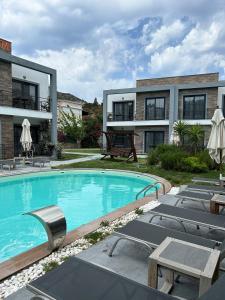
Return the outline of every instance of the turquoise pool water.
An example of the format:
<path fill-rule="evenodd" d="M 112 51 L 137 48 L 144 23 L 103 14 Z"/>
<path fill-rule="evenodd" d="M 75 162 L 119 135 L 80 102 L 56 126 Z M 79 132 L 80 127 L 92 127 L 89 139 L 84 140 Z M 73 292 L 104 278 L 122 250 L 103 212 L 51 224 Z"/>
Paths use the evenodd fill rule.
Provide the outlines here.
<path fill-rule="evenodd" d="M 155 181 L 149 177 L 141 176 L 134 174 L 120 172 L 98 171 L 83 171 L 77 171 L 56 172 L 48 173 L 42 173 L 26 176 L 21 176 L 10 178 L 0 180 L 0 203 L 1 207 L 0 212 L 0 262 L 6 260 L 46 241 L 47 237 L 41 224 L 35 218 L 22 214 L 26 212 L 50 205 L 58 205 L 64 213 L 67 221 L 67 231 L 70 231 L 97 218 L 126 205 L 134 200 L 137 193 L 148 184 Z"/>

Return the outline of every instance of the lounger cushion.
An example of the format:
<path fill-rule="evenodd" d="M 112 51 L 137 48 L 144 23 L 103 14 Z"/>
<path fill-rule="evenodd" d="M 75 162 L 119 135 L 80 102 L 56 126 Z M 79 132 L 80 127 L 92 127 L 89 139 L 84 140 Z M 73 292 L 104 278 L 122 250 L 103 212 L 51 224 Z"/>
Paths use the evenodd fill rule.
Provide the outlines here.
<path fill-rule="evenodd" d="M 199 300 L 224 300 L 225 298 L 225 275 L 222 275 L 213 285 L 208 291 L 199 298 Z"/>
<path fill-rule="evenodd" d="M 125 226 L 116 230 L 118 233 L 122 234 L 138 239 L 142 240 L 150 244 L 154 245 L 154 247 L 156 247 L 161 244 L 166 237 L 170 237 L 182 240 L 188 242 L 211 248 L 215 248 L 216 244 L 216 242 L 211 240 L 180 231 L 178 231 L 159 226 L 151 224 L 136 220 L 135 220 L 131 222 L 130 222 Z"/>
<path fill-rule="evenodd" d="M 150 212 L 162 214 L 172 216 L 176 218 L 181 218 L 181 219 L 193 221 L 206 224 L 207 225 L 216 226 L 222 228 L 225 230 L 225 216 L 220 215 L 216 215 L 211 213 L 204 212 L 192 209 L 183 208 L 179 207 L 175 207 L 170 205 L 162 204 L 160 204 L 160 205 L 151 210 Z"/>
<path fill-rule="evenodd" d="M 217 186 L 199 185 L 194 185 L 191 184 L 187 185 L 186 189 L 191 190 L 202 191 L 221 194 L 225 194 L 225 189 L 222 187 Z"/>
<path fill-rule="evenodd" d="M 210 201 L 212 198 L 214 196 L 209 194 L 196 192 L 188 191 L 183 191 L 176 194 L 176 197 L 181 198 L 187 198 L 194 199 L 205 200 Z"/>
<path fill-rule="evenodd" d="M 42 277 L 34 281 L 27 286 L 32 291 L 40 291 L 58 300 L 105 300 L 170 300 L 175 299 L 171 296 L 167 295 L 119 275 L 113 272 L 78 258 L 72 257 L 65 262 L 60 266 Z"/>

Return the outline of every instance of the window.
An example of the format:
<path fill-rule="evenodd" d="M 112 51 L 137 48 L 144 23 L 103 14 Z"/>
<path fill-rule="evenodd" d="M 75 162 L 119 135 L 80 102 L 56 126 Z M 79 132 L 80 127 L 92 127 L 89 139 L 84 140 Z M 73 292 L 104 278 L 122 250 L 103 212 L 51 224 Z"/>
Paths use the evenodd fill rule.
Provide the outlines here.
<path fill-rule="evenodd" d="M 222 109 L 224 117 L 225 117 L 225 95 L 223 95 L 222 100 Z"/>
<path fill-rule="evenodd" d="M 206 103 L 206 96 L 204 95 L 194 95 L 192 96 L 184 96 L 183 114 L 183 118 L 186 119 L 205 119 Z"/>
<path fill-rule="evenodd" d="M 145 109 L 145 119 L 148 120 L 160 120 L 165 119 L 165 98 L 161 97 L 162 98 L 146 98 Z"/>
<path fill-rule="evenodd" d="M 134 110 L 133 101 L 124 101 L 122 102 L 114 102 L 113 105 L 113 120 L 116 121 L 129 121 L 133 120 Z"/>
<path fill-rule="evenodd" d="M 12 81 L 13 101 L 13 107 L 29 109 L 33 109 L 34 110 L 38 108 L 38 100 L 37 91 L 38 93 L 37 85 L 31 84 L 26 82 L 15 80 Z"/>
<path fill-rule="evenodd" d="M 165 143 L 164 142 L 164 131 L 148 131 L 146 132 L 145 133 L 145 152 L 148 152 L 156 147 L 157 145 Z"/>

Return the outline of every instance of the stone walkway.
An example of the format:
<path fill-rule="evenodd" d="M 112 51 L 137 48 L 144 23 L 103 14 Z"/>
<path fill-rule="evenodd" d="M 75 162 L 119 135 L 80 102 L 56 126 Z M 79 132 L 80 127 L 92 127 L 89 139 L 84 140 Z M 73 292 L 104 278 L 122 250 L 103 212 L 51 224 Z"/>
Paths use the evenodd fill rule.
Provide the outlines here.
<path fill-rule="evenodd" d="M 61 161 L 51 161 L 50 164 L 51 167 L 56 167 L 62 165 L 67 165 L 69 164 L 82 162 L 94 160 L 100 159 L 103 156 L 100 154 L 95 154 L 97 155 L 93 155 L 82 158 L 73 159 Z"/>

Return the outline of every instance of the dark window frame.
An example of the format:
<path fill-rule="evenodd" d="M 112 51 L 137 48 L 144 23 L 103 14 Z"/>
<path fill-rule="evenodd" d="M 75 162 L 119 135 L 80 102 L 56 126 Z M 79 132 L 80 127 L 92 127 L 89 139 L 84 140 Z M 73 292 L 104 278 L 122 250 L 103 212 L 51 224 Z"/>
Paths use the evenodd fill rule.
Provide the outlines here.
<path fill-rule="evenodd" d="M 21 90 L 22 88 L 22 94 L 24 93 L 25 86 L 33 86 L 35 89 L 35 99 L 33 100 L 34 102 L 34 108 L 29 108 L 27 109 L 38 110 L 39 102 L 39 84 L 27 81 L 24 81 L 16 78 L 12 78 L 12 84 L 13 86 L 13 82 L 14 82 L 18 83 L 22 85 Z M 27 100 L 28 102 L 29 98 L 26 99 L 25 94 L 24 96 L 22 95 L 21 100 L 25 101 Z M 12 95 L 12 101 L 15 98 L 13 94 Z M 12 91 L 13 91 L 13 87 L 12 87 Z M 17 107 L 15 106 L 13 105 L 13 107 Z M 25 107 L 25 102 L 24 105 Z"/>
<path fill-rule="evenodd" d="M 195 115 L 195 107 L 193 110 L 193 114 L 192 118 L 186 118 L 185 115 L 185 98 L 192 97 L 194 97 L 193 102 L 194 100 L 194 108 L 195 106 L 195 97 L 203 96 L 204 98 L 204 118 L 202 119 L 206 119 L 206 103 L 207 105 L 206 98 L 206 94 L 192 94 L 190 95 L 183 95 L 183 119 L 186 120 L 197 120 L 200 118 L 196 118 Z"/>
<path fill-rule="evenodd" d="M 162 133 L 163 135 L 163 142 L 165 142 L 165 131 L 161 130 L 147 130 L 149 131 L 145 131 L 144 136 L 144 149 L 145 153 L 149 152 L 150 149 L 154 149 L 158 144 L 156 146 L 155 141 L 155 133 Z M 154 137 L 153 138 L 154 142 L 152 147 L 149 147 L 147 150 L 146 137 L 148 133 L 154 133 Z"/>
<path fill-rule="evenodd" d="M 225 94 L 223 94 L 222 97 L 222 111 L 225 118 Z"/>
<path fill-rule="evenodd" d="M 165 98 L 167 97 L 149 97 L 145 98 L 145 120 L 165 120 Z M 156 118 L 157 113 L 156 112 L 156 100 L 158 99 L 163 99 L 164 104 L 163 111 L 163 117 L 161 118 Z M 148 114 L 147 105 L 147 101 L 150 100 L 155 100 L 154 111 L 154 118 L 147 118 L 147 112 Z"/>
<path fill-rule="evenodd" d="M 134 100 L 126 100 L 124 101 L 114 101 L 113 104 L 113 121 L 133 121 L 134 119 Z M 127 118 L 127 119 L 125 118 L 124 109 L 124 105 L 129 103 L 132 103 L 132 118 Z M 122 116 L 123 116 L 122 120 L 118 120 L 116 119 L 115 110 L 115 105 L 117 104 L 121 104 L 123 105 L 122 110 Z"/>

